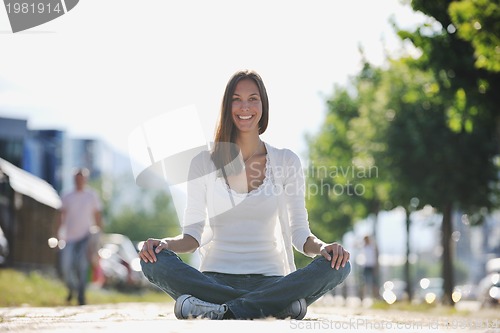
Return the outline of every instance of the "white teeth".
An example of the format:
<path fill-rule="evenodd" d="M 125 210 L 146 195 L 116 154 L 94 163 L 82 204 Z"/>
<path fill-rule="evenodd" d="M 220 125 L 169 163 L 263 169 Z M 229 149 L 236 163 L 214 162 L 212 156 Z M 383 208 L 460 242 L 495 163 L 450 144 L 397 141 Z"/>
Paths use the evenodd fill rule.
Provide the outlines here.
<path fill-rule="evenodd" d="M 247 120 L 253 117 L 251 115 L 247 116 L 240 116 L 242 115 L 238 116 L 239 118 L 243 120 Z"/>

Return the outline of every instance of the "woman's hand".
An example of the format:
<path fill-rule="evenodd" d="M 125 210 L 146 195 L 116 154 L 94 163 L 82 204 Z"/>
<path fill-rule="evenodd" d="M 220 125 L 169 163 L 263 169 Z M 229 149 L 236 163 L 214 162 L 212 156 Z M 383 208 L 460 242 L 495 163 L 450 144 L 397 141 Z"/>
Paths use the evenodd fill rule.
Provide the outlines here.
<path fill-rule="evenodd" d="M 342 266 L 343 268 L 348 261 L 350 257 L 350 253 L 346 250 L 340 244 L 336 243 L 326 244 L 322 245 L 319 253 L 329 261 L 331 261 L 331 267 L 338 270 Z"/>
<path fill-rule="evenodd" d="M 143 261 L 153 263 L 157 261 L 156 254 L 160 252 L 164 249 L 168 249 L 168 244 L 166 240 L 164 239 L 159 239 L 149 238 L 149 239 L 145 241 L 141 250 L 139 253 L 139 256 Z"/>

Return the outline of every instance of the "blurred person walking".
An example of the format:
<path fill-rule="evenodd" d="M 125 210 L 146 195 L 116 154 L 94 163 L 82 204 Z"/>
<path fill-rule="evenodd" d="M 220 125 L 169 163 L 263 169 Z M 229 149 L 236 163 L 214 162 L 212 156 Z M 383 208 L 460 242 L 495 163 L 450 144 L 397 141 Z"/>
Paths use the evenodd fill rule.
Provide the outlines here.
<path fill-rule="evenodd" d="M 60 261 L 60 266 L 63 279 L 68 289 L 67 303 L 71 302 L 76 292 L 78 299 L 78 304 L 83 305 L 86 303 L 85 294 L 88 278 L 88 274 L 90 263 L 90 257 L 89 244 L 93 235 L 102 229 L 102 223 L 101 214 L 102 204 L 100 199 L 96 192 L 87 186 L 87 180 L 90 172 L 85 168 L 75 170 L 74 177 L 75 189 L 62 197 L 62 206 L 60 211 L 57 230 L 59 239 L 64 241 L 65 245 L 61 252 Z"/>
<path fill-rule="evenodd" d="M 364 236 L 363 241 L 363 253 L 365 262 L 364 263 L 363 273 L 364 285 L 363 296 L 364 298 L 368 297 L 375 298 L 377 297 L 377 249 L 370 236 Z"/>

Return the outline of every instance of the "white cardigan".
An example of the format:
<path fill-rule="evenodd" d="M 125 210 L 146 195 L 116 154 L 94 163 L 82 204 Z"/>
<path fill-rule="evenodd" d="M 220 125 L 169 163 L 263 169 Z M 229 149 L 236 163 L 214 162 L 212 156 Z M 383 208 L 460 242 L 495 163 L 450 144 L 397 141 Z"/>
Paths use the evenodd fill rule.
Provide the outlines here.
<path fill-rule="evenodd" d="M 289 149 L 278 149 L 265 143 L 271 166 L 273 175 L 275 190 L 278 195 L 279 205 L 279 217 L 283 242 L 282 247 L 285 251 L 281 251 L 283 256 L 283 263 L 285 275 L 296 270 L 294 261 L 292 245 L 298 251 L 304 254 L 303 247 L 308 237 L 313 235 L 309 227 L 307 211 L 305 205 L 305 189 L 304 174 L 299 157 Z M 187 205 L 183 223 L 183 233 L 188 234 L 195 238 L 200 245 L 200 253 L 202 258 L 206 254 L 203 247 L 212 239 L 212 233 L 209 223 L 205 223 L 208 215 L 209 220 L 215 216 L 214 209 L 214 187 L 217 175 L 216 168 L 210 158 L 210 153 L 206 151 L 201 153 L 193 159 L 189 172 L 189 179 L 187 187 L 188 195 Z"/>

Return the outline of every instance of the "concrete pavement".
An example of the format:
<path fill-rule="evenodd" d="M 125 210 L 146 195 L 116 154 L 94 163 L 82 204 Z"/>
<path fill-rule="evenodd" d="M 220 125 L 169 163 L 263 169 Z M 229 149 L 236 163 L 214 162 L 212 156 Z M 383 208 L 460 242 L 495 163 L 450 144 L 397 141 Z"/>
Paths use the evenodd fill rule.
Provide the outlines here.
<path fill-rule="evenodd" d="M 249 321 L 235 320 L 220 321 L 200 320 L 177 320 L 173 313 L 173 302 L 168 303 L 130 303 L 59 307 L 34 307 L 0 308 L 0 332 L 33 333 L 87 333 L 92 332 L 105 333 L 134 332 L 194 332 L 209 331 L 242 333 L 247 332 L 277 333 L 286 332 L 429 332 L 444 332 L 451 333 L 472 331 L 470 332 L 500 333 L 500 311 L 479 311 L 472 314 L 443 316 L 418 312 L 388 311 L 364 309 L 363 307 L 343 306 L 322 302 L 309 307 L 307 316 L 303 321 L 270 319 Z"/>

